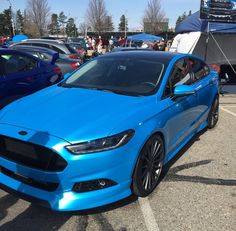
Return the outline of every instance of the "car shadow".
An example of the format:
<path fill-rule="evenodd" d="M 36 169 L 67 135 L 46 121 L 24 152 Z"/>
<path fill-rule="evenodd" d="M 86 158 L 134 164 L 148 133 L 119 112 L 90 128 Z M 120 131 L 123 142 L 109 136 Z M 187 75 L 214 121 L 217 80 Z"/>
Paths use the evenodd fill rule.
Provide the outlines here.
<path fill-rule="evenodd" d="M 17 203 L 18 200 L 19 199 L 9 194 L 8 194 L 6 195 L 1 198 L 0 199 L 0 221 L 4 219 L 8 214 L 7 209 L 9 208 L 16 203 Z"/>

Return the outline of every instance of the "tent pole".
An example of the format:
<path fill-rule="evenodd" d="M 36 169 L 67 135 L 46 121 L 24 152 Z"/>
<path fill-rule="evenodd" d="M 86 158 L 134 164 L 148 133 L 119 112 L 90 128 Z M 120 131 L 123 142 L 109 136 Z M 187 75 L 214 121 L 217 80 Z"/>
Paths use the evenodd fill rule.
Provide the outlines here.
<path fill-rule="evenodd" d="M 236 70 L 235 69 L 228 58 L 218 42 L 217 41 L 213 35 L 214 34 L 210 34 L 213 40 L 216 44 L 220 51 L 223 55 L 226 61 L 227 62 L 234 73 L 235 74 L 236 74 Z"/>
<path fill-rule="evenodd" d="M 207 61 L 207 57 L 208 47 L 210 36 L 210 25 L 208 20 L 207 29 L 207 33 L 206 44 L 205 48 L 204 61 L 206 62 Z"/>

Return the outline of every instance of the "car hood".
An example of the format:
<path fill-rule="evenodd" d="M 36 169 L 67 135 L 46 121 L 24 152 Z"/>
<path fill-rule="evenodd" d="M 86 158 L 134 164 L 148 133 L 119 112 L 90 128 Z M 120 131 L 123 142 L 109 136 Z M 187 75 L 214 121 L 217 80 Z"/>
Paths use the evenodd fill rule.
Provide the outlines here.
<path fill-rule="evenodd" d="M 20 127 L 50 134 L 72 143 L 95 139 L 111 135 L 115 128 L 117 133 L 117 127 L 129 129 L 129 126 L 133 126 L 134 120 L 129 120 L 135 115 L 137 121 L 140 109 L 145 107 L 152 97 L 137 97 L 120 95 L 109 92 L 105 92 L 101 91 L 75 88 L 64 88 L 56 86 L 53 86 L 19 100 L 6 107 L 0 114 L 0 123 L 14 125 Z"/>

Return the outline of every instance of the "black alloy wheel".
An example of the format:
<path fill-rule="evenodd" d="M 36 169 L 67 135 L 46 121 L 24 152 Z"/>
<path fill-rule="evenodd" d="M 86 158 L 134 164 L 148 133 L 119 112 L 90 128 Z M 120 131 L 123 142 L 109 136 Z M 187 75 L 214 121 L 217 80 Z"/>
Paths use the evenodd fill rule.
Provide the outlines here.
<path fill-rule="evenodd" d="M 218 94 L 215 98 L 215 99 L 211 107 L 208 117 L 207 121 L 208 123 L 208 128 L 211 129 L 215 127 L 218 121 L 219 117 L 219 97 Z"/>
<path fill-rule="evenodd" d="M 143 197 L 144 197 L 150 194 L 155 188 L 158 184 L 163 165 L 164 153 L 164 144 L 162 139 L 159 135 L 155 134 L 147 141 L 143 148 L 141 152 L 134 171 L 132 187 L 133 193 L 138 196 Z"/>

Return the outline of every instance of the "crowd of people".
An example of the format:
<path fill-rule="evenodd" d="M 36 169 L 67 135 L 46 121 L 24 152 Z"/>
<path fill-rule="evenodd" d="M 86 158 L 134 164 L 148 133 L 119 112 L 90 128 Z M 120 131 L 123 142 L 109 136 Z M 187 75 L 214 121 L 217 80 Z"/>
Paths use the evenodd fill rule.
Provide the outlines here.
<path fill-rule="evenodd" d="M 155 50 L 159 50 L 163 51 L 165 50 L 167 45 L 163 38 L 162 40 L 157 41 L 132 41 L 127 39 L 127 38 L 122 37 L 116 38 L 118 37 L 111 36 L 109 39 L 103 38 L 100 36 L 96 38 L 97 37 L 91 37 L 87 36 L 85 39 L 87 46 L 88 49 L 99 53 L 100 54 L 112 51 L 114 47 L 134 47 L 147 48 Z"/>

